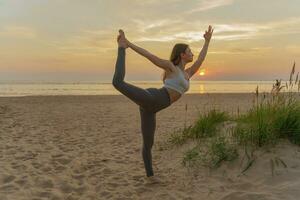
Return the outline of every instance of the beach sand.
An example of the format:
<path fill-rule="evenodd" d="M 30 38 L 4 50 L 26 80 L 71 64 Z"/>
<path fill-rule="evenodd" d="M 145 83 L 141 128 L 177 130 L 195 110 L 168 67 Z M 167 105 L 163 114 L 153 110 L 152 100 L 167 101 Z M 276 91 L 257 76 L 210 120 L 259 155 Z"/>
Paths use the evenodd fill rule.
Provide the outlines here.
<path fill-rule="evenodd" d="M 142 139 L 138 106 L 122 95 L 100 96 L 47 96 L 25 97 L 0 97 L 0 200 L 22 200 L 47 199 L 56 200 L 65 199 L 70 200 L 77 199 L 84 200 L 107 199 L 187 199 L 238 200 L 295 200 L 300 198 L 300 148 L 285 141 L 269 151 L 258 151 L 255 163 L 244 175 L 238 176 L 242 170 L 240 164 L 242 157 L 231 163 L 224 163 L 220 168 L 213 170 L 202 167 L 195 169 L 186 168 L 181 165 L 182 156 L 184 151 L 192 147 L 189 143 L 177 148 L 165 148 L 164 143 L 173 131 L 183 127 L 186 119 L 186 125 L 192 124 L 197 117 L 199 112 L 203 112 L 214 107 L 235 114 L 238 106 L 241 113 L 250 108 L 253 103 L 253 94 L 187 94 L 169 107 L 157 113 L 156 117 L 157 121 L 154 145 L 152 150 L 153 164 L 155 176 L 162 182 L 154 184 L 148 181 L 145 175 L 141 151 Z M 270 160 L 278 156 L 286 163 L 287 167 L 279 166 L 274 169 L 273 174 L 270 165 Z M 184 111 L 187 103 L 187 112 Z"/>

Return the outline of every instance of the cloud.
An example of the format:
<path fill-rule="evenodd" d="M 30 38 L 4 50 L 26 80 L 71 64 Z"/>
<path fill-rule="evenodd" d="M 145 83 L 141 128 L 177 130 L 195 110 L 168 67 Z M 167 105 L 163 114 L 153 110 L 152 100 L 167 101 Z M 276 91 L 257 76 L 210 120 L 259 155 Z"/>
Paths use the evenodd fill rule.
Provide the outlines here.
<path fill-rule="evenodd" d="M 234 0 L 201 0 L 203 1 L 199 1 L 199 3 L 195 6 L 196 8 L 186 11 L 185 13 L 191 13 L 204 11 L 212 9 L 219 7 L 228 5 L 233 4 Z"/>
<path fill-rule="evenodd" d="M 137 30 L 135 34 L 132 39 L 137 42 L 150 41 L 167 42 L 165 41 L 181 40 L 179 39 L 191 41 L 198 40 L 201 38 L 201 33 L 198 31 L 192 31 L 196 27 L 198 27 L 196 23 L 186 23 L 181 19 L 164 19 L 162 20 L 133 20 L 134 23 L 137 28 Z M 189 30 L 187 29 L 192 30 L 190 31 L 182 31 L 185 30 Z"/>
<path fill-rule="evenodd" d="M 287 46 L 286 47 L 286 51 L 290 52 L 288 53 L 296 54 L 300 55 L 300 47 L 296 45 L 289 45 Z"/>
<path fill-rule="evenodd" d="M 105 53 L 109 51 L 114 50 L 116 45 L 116 34 L 112 34 L 112 31 L 108 30 L 83 30 L 77 35 L 75 35 L 70 37 L 65 40 L 58 42 L 52 42 L 51 45 L 56 47 L 59 50 L 65 53 L 71 54 L 82 55 L 99 55 L 99 53 Z"/>
<path fill-rule="evenodd" d="M 290 19 L 286 19 L 278 21 L 269 22 L 262 24 L 261 23 L 255 24 L 244 23 L 236 24 L 219 24 L 215 25 L 215 32 L 214 39 L 219 40 L 231 40 L 252 39 L 257 38 L 265 36 L 269 36 L 289 34 L 293 34 L 300 33 L 300 18 L 288 18 Z"/>
<path fill-rule="evenodd" d="M 227 50 L 215 51 L 211 51 L 208 53 L 213 54 L 242 54 L 259 53 L 263 53 L 268 52 L 272 50 L 272 47 L 253 47 L 251 48 L 232 48 Z"/>
<path fill-rule="evenodd" d="M 199 41 L 204 39 L 203 37 L 204 31 L 200 32 L 201 31 L 182 31 L 180 32 L 178 31 L 174 33 L 169 33 L 161 35 L 147 36 L 140 37 L 135 40 L 140 42 L 145 41 L 155 41 L 162 42 L 179 40 L 183 40 L 189 42 L 194 42 Z M 227 31 L 219 31 L 218 30 L 219 34 L 215 34 L 212 39 L 219 40 L 235 40 L 248 39 L 254 37 L 258 31 L 259 30 L 255 29 L 253 30 L 249 30 L 233 31 L 235 30 Z"/>
<path fill-rule="evenodd" d="M 134 24 L 127 25 L 125 33 L 129 40 L 133 42 L 165 42 L 182 41 L 190 43 L 203 40 L 203 34 L 205 30 L 203 22 L 186 22 L 180 19 L 143 20 L 139 19 L 133 19 Z M 64 53 L 75 55 L 94 56 L 111 52 L 115 50 L 117 46 L 116 41 L 117 29 L 89 29 L 85 30 L 82 30 L 75 35 L 61 41 L 52 43 L 58 50 Z M 300 23 L 300 19 L 295 18 L 279 21 L 275 21 L 267 23 L 243 23 L 221 24 L 215 24 L 213 40 L 226 41 L 253 39 L 264 37 L 268 35 L 280 34 L 284 34 L 299 30 L 296 25 Z M 236 51 L 232 50 L 228 50 L 213 52 L 215 54 L 222 54 L 262 52 L 263 49 L 248 48 L 248 52 L 246 52 L 240 49 Z"/>
<path fill-rule="evenodd" d="M 300 18 L 290 18 L 282 20 L 266 23 L 265 27 L 266 26 L 267 27 L 263 33 L 260 34 L 263 35 L 276 35 L 291 34 L 300 33 Z"/>
<path fill-rule="evenodd" d="M 132 20 L 136 25 L 138 33 L 137 32 L 133 40 L 142 42 L 143 41 L 153 41 L 162 42 L 180 40 L 184 40 L 188 42 L 193 42 L 203 40 L 203 36 L 204 32 L 208 25 L 208 22 L 198 21 L 186 21 L 182 19 L 177 19 L 151 20 L 140 20 Z M 214 29 L 214 39 L 219 40 L 235 40 L 246 39 L 254 37 L 260 30 L 269 28 L 265 26 L 257 24 L 246 24 L 248 23 L 240 24 L 215 24 L 215 26 L 212 22 Z"/>
<path fill-rule="evenodd" d="M 129 0 L 128 4 L 129 3 L 144 5 L 151 5 L 160 4 L 165 3 L 163 4 L 178 3 L 182 1 L 183 0 L 163 0 L 165 1 L 159 0 L 142 0 L 144 1 L 138 0 Z"/>
<path fill-rule="evenodd" d="M 21 26 L 6 26 L 8 27 L 4 27 L 1 31 L 0 29 L 0 36 L 4 37 L 8 37 L 24 39 L 31 39 L 36 38 L 37 34 L 36 33 L 32 28 Z"/>
<path fill-rule="evenodd" d="M 163 29 L 166 29 L 172 26 L 176 26 L 177 23 L 177 26 L 180 22 L 181 24 L 181 20 L 167 19 L 163 19 L 155 20 L 151 19 L 147 20 L 133 19 L 132 22 L 134 22 L 137 27 L 138 31 L 144 33 L 150 31 L 155 31 Z"/>
<path fill-rule="evenodd" d="M 264 24 L 260 23 L 243 23 L 221 24 L 213 24 L 214 30 L 213 40 L 229 41 L 236 40 L 254 39 L 266 36 L 273 35 L 291 34 L 300 33 L 300 18 L 290 18 L 285 20 L 269 22 Z M 138 23 L 138 28 L 143 36 L 140 36 L 137 34 L 134 40 L 139 42 L 148 41 L 164 42 L 180 40 L 184 40 L 188 42 L 194 42 L 198 41 L 203 40 L 204 27 L 201 31 L 197 30 L 199 27 L 203 27 L 203 22 L 186 22 L 178 20 L 164 20 L 153 22 L 148 22 L 139 20 L 135 22 Z"/>
<path fill-rule="evenodd" d="M 137 42 L 147 42 L 151 41 L 156 42 L 164 42 L 176 40 L 176 37 L 172 36 L 163 36 L 161 37 L 141 37 L 135 40 Z"/>
<path fill-rule="evenodd" d="M 190 31 L 191 32 L 181 32 L 172 34 L 168 36 L 154 37 L 141 37 L 136 40 L 137 41 L 153 41 L 162 42 L 171 41 L 180 40 L 184 40 L 188 42 L 198 41 L 202 39 L 202 33 Z"/>

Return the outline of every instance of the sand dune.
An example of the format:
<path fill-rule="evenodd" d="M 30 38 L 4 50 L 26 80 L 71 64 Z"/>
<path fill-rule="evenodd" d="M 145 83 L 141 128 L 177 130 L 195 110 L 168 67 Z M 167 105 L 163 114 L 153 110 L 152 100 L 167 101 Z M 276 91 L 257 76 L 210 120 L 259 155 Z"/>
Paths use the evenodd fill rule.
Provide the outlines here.
<path fill-rule="evenodd" d="M 157 123 L 154 147 L 152 151 L 155 176 L 162 182 L 154 184 L 148 181 L 145 175 L 141 153 L 142 140 L 138 107 L 124 96 L 58 96 L 18 97 L 0 98 L 0 200 L 51 199 L 51 200 L 72 199 L 92 200 L 99 199 L 171 199 L 256 200 L 295 200 L 300 198 L 300 148 L 284 140 L 277 147 L 267 152 L 263 150 L 256 152 L 257 159 L 254 166 L 249 169 L 245 175 L 238 176 L 241 170 L 241 158 L 234 162 L 223 164 L 219 169 L 209 170 L 203 167 L 196 169 L 185 168 L 181 165 L 182 153 L 191 146 L 190 142 L 179 148 L 164 149 L 164 143 L 174 129 L 183 127 L 185 118 L 185 104 L 188 103 L 187 123 L 191 124 L 197 117 L 197 112 L 214 107 L 236 113 L 238 105 L 241 113 L 247 110 L 252 104 L 252 94 L 216 94 L 204 95 L 188 94 L 171 106 L 157 114 Z M 286 163 L 287 167 L 279 166 L 274 169 L 273 174 L 270 165 L 270 160 L 275 157 L 279 157 Z"/>

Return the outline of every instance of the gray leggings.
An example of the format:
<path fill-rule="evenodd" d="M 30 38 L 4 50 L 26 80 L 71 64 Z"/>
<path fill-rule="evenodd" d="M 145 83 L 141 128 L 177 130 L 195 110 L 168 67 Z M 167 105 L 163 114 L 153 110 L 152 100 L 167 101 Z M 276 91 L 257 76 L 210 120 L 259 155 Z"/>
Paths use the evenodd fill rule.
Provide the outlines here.
<path fill-rule="evenodd" d="M 154 136 L 156 125 L 156 112 L 157 112 L 167 107 L 171 104 L 169 95 L 165 87 L 159 88 L 151 88 L 143 89 L 135 86 L 124 81 L 125 73 L 125 48 L 118 47 L 118 55 L 115 67 L 115 71 L 112 83 L 115 88 L 134 102 L 139 106 L 140 115 L 141 119 L 141 129 L 143 138 L 143 142 L 142 155 L 147 176 L 153 176 L 152 161 L 151 149 L 153 145 L 154 140 Z"/>

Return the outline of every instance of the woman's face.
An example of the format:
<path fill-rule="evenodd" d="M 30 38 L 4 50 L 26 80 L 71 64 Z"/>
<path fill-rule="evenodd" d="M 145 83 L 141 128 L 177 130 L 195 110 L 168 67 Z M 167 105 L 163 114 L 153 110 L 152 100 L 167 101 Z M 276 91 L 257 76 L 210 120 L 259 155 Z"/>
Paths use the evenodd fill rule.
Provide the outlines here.
<path fill-rule="evenodd" d="M 186 63 L 194 61 L 193 60 L 193 56 L 194 56 L 190 48 L 188 47 L 185 51 L 185 53 L 181 54 L 182 56 L 182 61 L 183 59 Z"/>

